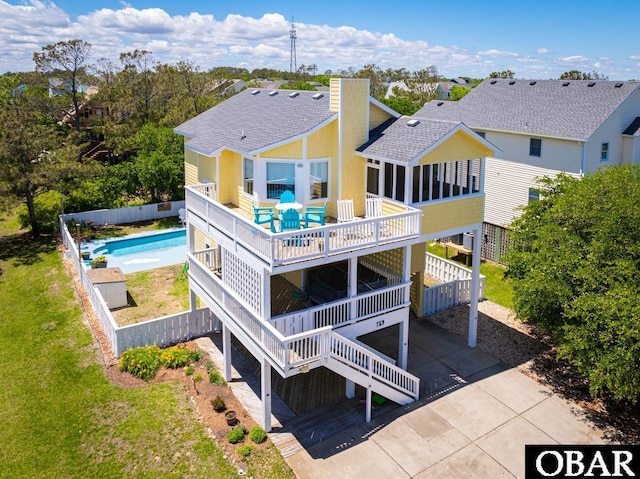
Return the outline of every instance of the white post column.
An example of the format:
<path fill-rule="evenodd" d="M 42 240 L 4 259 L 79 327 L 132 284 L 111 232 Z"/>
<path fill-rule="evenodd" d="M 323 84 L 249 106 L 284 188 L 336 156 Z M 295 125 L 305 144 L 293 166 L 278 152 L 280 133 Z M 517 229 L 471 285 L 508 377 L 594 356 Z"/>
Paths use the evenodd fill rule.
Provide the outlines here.
<path fill-rule="evenodd" d="M 398 347 L 399 352 L 398 359 L 398 366 L 406 371 L 408 364 L 408 341 L 409 319 L 407 316 L 399 325 L 399 343 Z"/>
<path fill-rule="evenodd" d="M 345 387 L 346 393 L 345 391 L 345 396 L 350 399 L 355 397 L 355 384 L 352 380 L 346 379 Z"/>
<path fill-rule="evenodd" d="M 267 433 L 271 431 L 272 394 L 271 385 L 271 365 L 264 357 L 261 362 L 261 391 L 262 413 L 262 417 L 263 427 Z"/>
<path fill-rule="evenodd" d="M 348 259 L 348 284 L 347 286 L 348 296 L 350 299 L 350 319 L 354 319 L 357 318 L 357 313 L 356 301 L 354 298 L 358 295 L 357 288 L 357 272 L 358 262 L 357 257 Z"/>
<path fill-rule="evenodd" d="M 225 381 L 230 382 L 232 379 L 232 375 L 231 368 L 232 370 L 231 355 L 231 335 L 230 331 L 227 326 L 223 322 L 222 327 L 223 350 L 224 364 L 223 373 Z"/>
<path fill-rule="evenodd" d="M 476 347 L 477 341 L 478 304 L 479 300 L 479 275 L 481 259 L 481 227 L 476 227 L 473 231 L 473 246 L 472 269 L 471 287 L 470 296 L 469 326 L 468 339 L 468 343 L 469 347 Z"/>

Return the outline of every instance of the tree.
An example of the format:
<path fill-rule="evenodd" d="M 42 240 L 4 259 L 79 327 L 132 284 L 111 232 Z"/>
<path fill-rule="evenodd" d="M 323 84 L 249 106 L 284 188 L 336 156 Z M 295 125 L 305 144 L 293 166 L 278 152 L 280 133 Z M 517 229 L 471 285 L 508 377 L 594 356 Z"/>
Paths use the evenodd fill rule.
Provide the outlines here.
<path fill-rule="evenodd" d="M 505 258 L 514 286 L 514 304 L 519 316 L 536 322 L 552 334 L 558 346 L 558 355 L 569 360 L 590 382 L 590 389 L 593 396 L 611 393 L 615 399 L 626 399 L 636 402 L 640 394 L 640 292 L 640 210 L 637 206 L 640 199 L 640 165 L 613 166 L 578 179 L 562 173 L 554 178 L 545 178 L 540 181 L 541 200 L 528 204 L 511 226 L 511 246 Z"/>
<path fill-rule="evenodd" d="M 33 57 L 37 71 L 54 74 L 61 76 L 61 80 L 69 86 L 73 105 L 73 123 L 76 131 L 80 131 L 79 100 L 79 94 L 80 78 L 85 72 L 85 63 L 89 56 L 91 48 L 91 44 L 78 39 L 60 42 L 42 47 L 42 53 L 34 53 Z"/>
<path fill-rule="evenodd" d="M 608 80 L 608 77 L 595 71 L 591 73 L 587 73 L 576 70 L 571 70 L 560 75 L 559 80 L 599 80 L 603 81 Z"/>
<path fill-rule="evenodd" d="M 449 94 L 449 99 L 452 101 L 458 101 L 471 91 L 471 89 L 462 86 L 456 85 L 455 85 L 451 87 Z"/>
<path fill-rule="evenodd" d="M 491 72 L 488 78 L 514 79 L 515 74 L 513 71 L 509 70 L 504 70 L 506 71 L 496 72 Z"/>
<path fill-rule="evenodd" d="M 75 183 L 90 173 L 88 168 L 77 162 L 78 150 L 73 141 L 64 142 L 65 138 L 72 141 L 72 137 L 65 137 L 56 123 L 52 123 L 38 106 L 38 102 L 33 102 L 27 91 L 8 101 L 0 110 L 0 196 L 7 206 L 23 200 L 27 208 L 29 221 L 34 239 L 40 236 L 40 229 L 35 206 L 35 198 L 42 193 L 54 190 L 63 192 L 73 188 Z"/>

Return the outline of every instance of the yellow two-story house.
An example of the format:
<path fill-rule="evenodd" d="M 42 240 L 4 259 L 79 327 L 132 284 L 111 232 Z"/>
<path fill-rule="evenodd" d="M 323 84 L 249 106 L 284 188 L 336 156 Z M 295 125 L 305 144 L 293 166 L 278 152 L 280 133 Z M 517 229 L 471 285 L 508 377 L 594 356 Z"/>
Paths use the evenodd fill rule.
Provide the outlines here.
<path fill-rule="evenodd" d="M 185 138 L 185 161 L 189 275 L 192 310 L 198 297 L 220 320 L 223 335 L 224 377 L 231 379 L 231 335 L 235 336 L 261 364 L 262 424 L 267 431 L 271 429 L 271 370 L 285 378 L 323 366 L 345 377 L 345 395 L 354 396 L 356 383 L 366 389 L 366 421 L 371 419 L 371 399 L 373 391 L 401 405 L 418 399 L 419 380 L 407 370 L 410 309 L 422 316 L 426 241 L 474 230 L 477 238 L 483 219 L 484 196 L 483 189 L 484 157 L 497 155 L 495 147 L 460 123 L 402 116 L 369 96 L 368 79 L 332 79 L 329 92 L 247 89 L 174 129 Z M 399 325 L 396 359 L 381 354 L 358 339 L 364 334 Z M 469 344 L 474 346 L 478 295 L 479 245 L 474 245 Z"/>

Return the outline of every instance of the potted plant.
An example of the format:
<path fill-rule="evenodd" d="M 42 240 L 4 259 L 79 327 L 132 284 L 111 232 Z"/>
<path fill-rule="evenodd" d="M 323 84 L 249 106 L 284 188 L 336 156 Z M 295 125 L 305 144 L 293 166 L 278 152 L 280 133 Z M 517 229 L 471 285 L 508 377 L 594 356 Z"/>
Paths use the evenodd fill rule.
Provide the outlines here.
<path fill-rule="evenodd" d="M 90 259 L 91 252 L 89 251 L 82 251 L 81 254 L 81 256 L 83 260 L 87 260 Z"/>
<path fill-rule="evenodd" d="M 107 266 L 107 259 L 105 255 L 100 255 L 91 260 L 91 267 L 94 268 L 106 268 Z"/>

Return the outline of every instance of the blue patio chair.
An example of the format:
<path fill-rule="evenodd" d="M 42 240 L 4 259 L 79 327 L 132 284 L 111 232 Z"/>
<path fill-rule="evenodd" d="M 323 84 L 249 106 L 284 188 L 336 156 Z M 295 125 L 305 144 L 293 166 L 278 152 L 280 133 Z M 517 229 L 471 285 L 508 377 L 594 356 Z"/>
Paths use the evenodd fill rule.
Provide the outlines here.
<path fill-rule="evenodd" d="M 323 226 L 325 225 L 325 210 L 328 200 L 326 200 L 322 206 L 308 206 L 305 211 L 304 215 L 305 221 L 305 228 L 308 228 L 310 223 L 314 223 Z"/>
<path fill-rule="evenodd" d="M 288 190 L 286 190 L 281 194 L 280 199 L 280 203 L 294 203 L 295 201 L 295 197 L 293 192 Z"/>
<path fill-rule="evenodd" d="M 274 215 L 273 211 L 271 207 L 256 207 L 254 204 L 253 208 L 254 212 L 254 223 L 260 225 L 265 224 L 269 224 L 272 232 L 275 232 Z"/>
<path fill-rule="evenodd" d="M 289 209 L 282 213 L 280 220 L 280 232 L 291 230 L 296 230 L 300 229 L 301 225 L 300 214 L 294 209 Z"/>
<path fill-rule="evenodd" d="M 282 213 L 279 221 L 280 223 L 280 232 L 295 230 L 299 230 L 301 227 L 301 217 L 299 213 L 294 209 L 288 209 Z M 299 235 L 294 237 L 283 239 L 284 244 L 288 246 L 300 246 L 304 243 L 303 239 Z"/>

